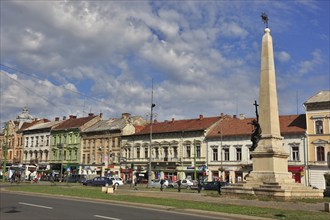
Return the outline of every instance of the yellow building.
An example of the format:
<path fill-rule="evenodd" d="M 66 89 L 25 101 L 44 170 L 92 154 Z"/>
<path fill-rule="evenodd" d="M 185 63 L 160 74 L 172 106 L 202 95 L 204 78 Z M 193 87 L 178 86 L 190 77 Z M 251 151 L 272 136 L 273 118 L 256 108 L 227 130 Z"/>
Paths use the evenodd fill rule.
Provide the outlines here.
<path fill-rule="evenodd" d="M 330 91 L 320 91 L 320 92 L 308 99 L 304 104 L 306 112 L 307 136 L 308 149 L 307 156 L 308 160 L 307 160 L 309 171 L 307 174 L 309 177 L 310 185 L 316 187 L 320 189 L 325 189 L 326 185 L 325 181 L 324 174 L 329 172 L 328 162 L 327 156 L 330 151 Z"/>

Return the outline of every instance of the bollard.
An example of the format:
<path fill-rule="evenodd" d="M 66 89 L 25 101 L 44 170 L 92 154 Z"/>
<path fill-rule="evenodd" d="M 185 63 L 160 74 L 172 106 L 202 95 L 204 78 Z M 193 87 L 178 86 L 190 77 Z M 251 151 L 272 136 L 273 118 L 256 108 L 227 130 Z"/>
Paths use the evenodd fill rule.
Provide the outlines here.
<path fill-rule="evenodd" d="M 330 203 L 324 203 L 324 208 L 325 212 L 330 212 Z"/>
<path fill-rule="evenodd" d="M 107 192 L 107 187 L 102 187 L 102 192 Z"/>
<path fill-rule="evenodd" d="M 107 193 L 113 193 L 114 191 L 112 187 L 108 187 L 107 189 Z"/>

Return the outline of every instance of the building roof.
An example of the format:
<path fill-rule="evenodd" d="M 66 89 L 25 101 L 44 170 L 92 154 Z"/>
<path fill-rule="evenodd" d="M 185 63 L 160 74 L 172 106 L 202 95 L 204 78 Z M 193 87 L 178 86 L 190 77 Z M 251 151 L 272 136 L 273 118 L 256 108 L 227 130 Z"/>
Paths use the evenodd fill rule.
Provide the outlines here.
<path fill-rule="evenodd" d="M 152 125 L 152 133 L 170 133 L 174 132 L 191 131 L 200 131 L 208 129 L 210 127 L 218 121 L 220 120 L 220 116 L 216 117 L 208 117 L 204 118 L 201 114 L 200 117 L 196 119 L 176 120 L 172 119 L 171 121 L 159 122 L 154 122 Z M 138 135 L 143 134 L 150 134 L 150 124 L 145 125 L 141 130 L 134 133 Z"/>
<path fill-rule="evenodd" d="M 252 134 L 253 126 L 250 124 L 254 118 L 249 118 L 241 119 L 237 118 L 225 117 L 213 128 L 210 131 L 207 135 L 207 138 L 217 138 L 221 137 L 222 132 L 222 137 L 239 136 L 249 136 Z M 303 113 L 299 115 L 291 115 L 279 116 L 280 122 L 280 127 L 281 135 L 294 134 L 304 134 L 306 130 L 306 117 Z"/>
<path fill-rule="evenodd" d="M 19 130 L 20 132 L 24 131 L 24 130 L 36 125 L 41 124 L 42 124 L 50 121 L 47 119 L 36 119 L 31 122 L 24 122 Z"/>
<path fill-rule="evenodd" d="M 324 90 L 319 92 L 315 95 L 309 98 L 304 104 L 316 103 L 325 102 L 330 102 L 330 90 Z"/>
<path fill-rule="evenodd" d="M 126 119 L 120 118 L 116 118 L 114 119 L 106 120 L 102 120 L 93 125 L 83 131 L 86 132 L 93 132 L 97 131 L 116 130 L 120 130 L 124 128 L 127 123 L 126 124 Z"/>
<path fill-rule="evenodd" d="M 52 130 L 55 131 L 69 129 L 78 129 L 82 126 L 84 125 L 91 120 L 99 116 L 89 115 L 91 116 L 86 117 L 78 118 L 75 116 L 70 116 L 70 118 L 64 121 L 58 125 L 53 128 Z"/>
<path fill-rule="evenodd" d="M 62 122 L 64 121 L 49 121 L 51 122 L 46 122 L 38 124 L 33 125 L 23 130 L 26 131 L 37 130 L 41 129 L 52 128 L 52 127 L 57 125 Z"/>

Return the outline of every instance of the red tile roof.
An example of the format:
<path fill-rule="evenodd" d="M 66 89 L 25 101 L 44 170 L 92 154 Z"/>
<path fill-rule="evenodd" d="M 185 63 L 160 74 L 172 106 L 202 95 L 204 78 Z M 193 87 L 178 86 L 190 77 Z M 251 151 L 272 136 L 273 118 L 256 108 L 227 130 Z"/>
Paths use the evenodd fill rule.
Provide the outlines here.
<path fill-rule="evenodd" d="M 210 117 L 204 118 L 203 116 L 199 116 L 201 117 L 197 119 L 175 120 L 168 121 L 162 122 L 156 122 L 152 124 L 152 133 L 169 133 L 173 132 L 190 131 L 198 131 L 205 130 L 207 129 L 218 121 L 220 120 L 220 116 L 216 117 Z M 150 134 L 150 124 L 146 124 L 142 130 L 136 132 L 135 134 Z"/>
<path fill-rule="evenodd" d="M 50 120 L 46 119 L 36 119 L 31 122 L 24 122 L 19 130 L 19 131 L 23 131 L 23 130 L 28 128 L 32 126 L 37 124 L 42 123 L 50 122 Z"/>
<path fill-rule="evenodd" d="M 227 117 L 222 120 L 208 133 L 207 138 L 221 137 L 221 132 L 223 137 L 228 136 L 249 136 L 252 134 L 253 126 L 249 123 L 255 118 L 238 119 L 240 118 L 231 118 Z M 304 134 L 306 130 L 306 116 L 303 114 L 299 115 L 292 115 L 280 116 L 280 127 L 281 135 L 292 134 Z"/>
<path fill-rule="evenodd" d="M 79 128 L 91 120 L 99 116 L 89 116 L 87 117 L 78 118 L 74 117 L 70 118 L 64 121 L 57 126 L 52 129 L 52 130 L 56 131 L 58 130 L 71 129 L 75 129 Z"/>

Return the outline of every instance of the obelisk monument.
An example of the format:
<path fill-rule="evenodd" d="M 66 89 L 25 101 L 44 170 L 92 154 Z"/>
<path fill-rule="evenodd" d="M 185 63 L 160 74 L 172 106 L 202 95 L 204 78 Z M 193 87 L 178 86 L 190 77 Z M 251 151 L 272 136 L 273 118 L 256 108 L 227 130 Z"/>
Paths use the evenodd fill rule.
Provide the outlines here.
<path fill-rule="evenodd" d="M 307 198 L 319 198 L 324 196 L 321 190 L 314 190 L 310 187 L 307 187 L 294 181 L 292 174 L 288 172 L 288 155 L 283 148 L 280 130 L 276 84 L 274 58 L 272 38 L 268 26 L 268 16 L 263 12 L 262 18 L 266 25 L 262 39 L 261 63 L 260 78 L 259 111 L 259 124 L 261 128 L 261 136 L 256 148 L 251 154 L 252 155 L 253 169 L 244 182 L 238 183 L 222 189 L 223 194 L 250 194 L 258 196 L 268 196 L 282 198 L 286 199 L 294 197 Z"/>

